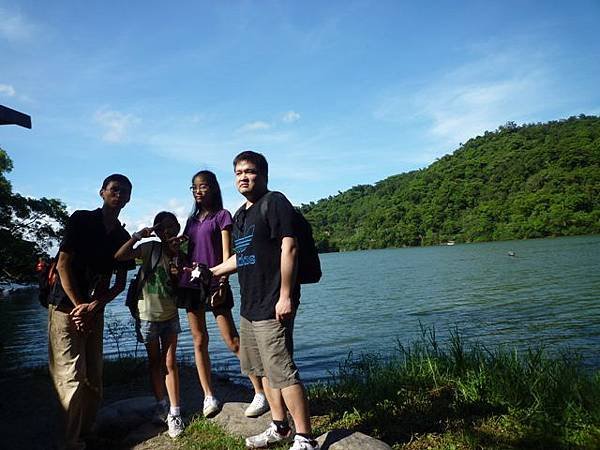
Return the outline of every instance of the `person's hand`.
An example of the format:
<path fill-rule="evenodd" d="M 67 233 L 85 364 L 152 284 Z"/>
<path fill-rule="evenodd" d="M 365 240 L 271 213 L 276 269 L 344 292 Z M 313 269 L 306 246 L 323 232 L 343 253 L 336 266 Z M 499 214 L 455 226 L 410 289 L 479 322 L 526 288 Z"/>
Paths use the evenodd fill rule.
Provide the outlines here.
<path fill-rule="evenodd" d="M 132 236 L 135 240 L 139 240 L 153 236 L 153 233 L 157 227 L 145 227 L 138 231 L 133 233 Z"/>
<path fill-rule="evenodd" d="M 81 303 L 79 304 L 73 308 L 69 314 L 72 318 L 79 317 L 84 315 L 87 314 L 90 303 Z"/>
<path fill-rule="evenodd" d="M 180 235 L 182 236 L 174 236 L 169 238 L 168 241 L 171 245 L 171 243 L 179 245 L 189 239 L 189 237 L 185 235 Z"/>
<path fill-rule="evenodd" d="M 69 314 L 77 330 L 83 332 L 89 331 L 91 329 L 91 325 L 94 319 L 94 314 L 93 314 L 97 307 L 97 302 L 91 302 L 89 303 L 82 303 L 74 307 L 72 311 Z"/>
<path fill-rule="evenodd" d="M 89 304 L 87 311 L 88 315 L 92 315 L 102 311 L 105 305 L 103 301 L 100 299 L 96 298 L 90 303 Z"/>
<path fill-rule="evenodd" d="M 283 321 L 289 319 L 293 317 L 293 309 L 291 299 L 288 297 L 280 297 L 278 301 L 275 306 L 275 318 L 279 321 Z"/>

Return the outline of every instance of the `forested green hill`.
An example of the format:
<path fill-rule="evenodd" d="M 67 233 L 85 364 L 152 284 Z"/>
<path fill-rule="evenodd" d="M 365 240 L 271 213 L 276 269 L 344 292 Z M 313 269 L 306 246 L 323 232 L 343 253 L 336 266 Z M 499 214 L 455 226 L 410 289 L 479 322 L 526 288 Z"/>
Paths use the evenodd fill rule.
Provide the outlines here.
<path fill-rule="evenodd" d="M 373 185 L 358 185 L 338 195 L 302 206 L 302 211 L 313 225 L 316 241 L 321 251 L 331 251 L 439 244 L 448 241 L 469 242 L 600 233 L 600 117 L 579 115 L 565 120 L 519 126 L 509 122 L 497 130 L 469 140 L 451 155 L 447 155 L 423 169 L 389 177 Z"/>

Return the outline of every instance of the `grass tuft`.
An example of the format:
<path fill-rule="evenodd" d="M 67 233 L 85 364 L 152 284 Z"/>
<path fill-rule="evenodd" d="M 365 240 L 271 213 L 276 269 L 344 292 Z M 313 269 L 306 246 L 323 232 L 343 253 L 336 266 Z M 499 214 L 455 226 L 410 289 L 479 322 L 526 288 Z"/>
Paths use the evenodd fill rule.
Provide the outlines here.
<path fill-rule="evenodd" d="M 600 449 L 600 373 L 592 374 L 585 371 L 578 357 L 566 354 L 550 357 L 540 348 L 521 353 L 500 348 L 492 351 L 478 344 L 468 347 L 457 331 L 451 331 L 449 340 L 442 347 L 433 330 L 422 329 L 421 338 L 409 346 L 399 344 L 395 355 L 385 358 L 380 355 L 364 354 L 355 359 L 352 354 L 342 363 L 331 381 L 312 386 L 309 392 L 312 412 L 319 415 L 318 432 L 341 426 L 375 436 L 400 448 L 509 448 Z"/>

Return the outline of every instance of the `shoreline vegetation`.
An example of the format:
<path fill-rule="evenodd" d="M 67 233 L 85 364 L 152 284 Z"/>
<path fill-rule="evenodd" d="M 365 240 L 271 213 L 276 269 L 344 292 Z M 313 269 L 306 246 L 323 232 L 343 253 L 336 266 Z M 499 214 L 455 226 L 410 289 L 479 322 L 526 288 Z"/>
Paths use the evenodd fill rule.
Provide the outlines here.
<path fill-rule="evenodd" d="M 425 168 L 394 175 L 370 185 L 357 185 L 343 192 L 301 206 L 301 210 L 313 227 L 317 246 L 321 252 L 327 252 L 436 245 L 450 242 L 463 243 L 596 234 L 600 233 L 600 117 L 581 115 L 544 123 L 517 125 L 510 121 L 493 131 L 470 139 L 453 152 L 440 158 Z"/>
<path fill-rule="evenodd" d="M 308 386 L 309 399 L 315 436 L 339 428 L 361 432 L 382 440 L 396 450 L 449 449 L 463 450 L 488 449 L 572 449 L 591 450 L 600 448 L 600 370 L 585 368 L 579 356 L 565 352 L 552 356 L 542 349 L 531 349 L 525 352 L 504 348 L 489 349 L 477 343 L 468 345 L 457 331 L 451 332 L 448 341 L 439 342 L 434 329 L 421 328 L 421 338 L 407 345 L 398 342 L 395 352 L 390 355 L 362 354 L 358 356 L 349 355 L 330 379 Z M 117 359 L 105 361 L 105 404 L 135 395 L 149 395 L 145 358 L 123 355 Z M 177 444 L 178 448 L 244 449 L 243 439 L 229 435 L 217 425 L 194 415 Z M 198 386 L 193 361 L 182 361 L 181 373 L 185 383 Z M 32 379 L 47 378 L 47 367 L 26 371 Z M 103 436 L 100 446 L 119 448 L 119 442 Z M 25 393 L 10 391 L 19 398 Z"/>
<path fill-rule="evenodd" d="M 321 415 L 317 430 L 321 432 L 331 428 L 342 427 L 364 432 L 388 443 L 395 449 L 419 450 L 424 449 L 600 449 L 600 371 L 585 369 L 579 356 L 565 352 L 551 357 L 543 348 L 531 349 L 526 352 L 501 347 L 491 350 L 477 343 L 468 347 L 458 331 L 452 331 L 447 342 L 438 342 L 435 330 L 421 328 L 421 339 L 406 346 L 398 342 L 396 352 L 391 356 L 364 354 L 343 363 L 330 382 L 312 386 L 310 390 L 311 413 Z"/>

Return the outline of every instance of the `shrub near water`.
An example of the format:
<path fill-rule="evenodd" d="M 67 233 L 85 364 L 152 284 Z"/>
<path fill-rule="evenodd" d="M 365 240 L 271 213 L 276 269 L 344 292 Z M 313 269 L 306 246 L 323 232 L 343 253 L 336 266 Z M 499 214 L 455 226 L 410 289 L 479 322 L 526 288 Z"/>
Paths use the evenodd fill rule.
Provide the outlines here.
<path fill-rule="evenodd" d="M 398 448 L 547 448 L 551 449 L 572 448 L 591 449 L 600 448 L 600 373 L 593 375 L 585 371 L 578 358 L 568 356 L 548 357 L 542 349 L 530 350 L 524 354 L 500 349 L 491 352 L 480 344 L 467 348 L 457 332 L 451 333 L 449 342 L 441 349 L 434 331 L 422 330 L 422 339 L 408 347 L 398 344 L 398 352 L 394 357 L 385 359 L 375 355 L 363 355 L 357 359 L 350 358 L 341 365 L 332 382 L 311 387 L 310 393 L 312 414 L 318 414 L 317 433 L 338 427 L 355 429 L 380 438 Z"/>

